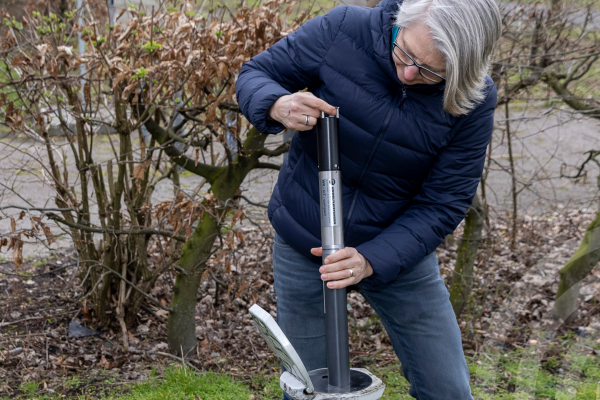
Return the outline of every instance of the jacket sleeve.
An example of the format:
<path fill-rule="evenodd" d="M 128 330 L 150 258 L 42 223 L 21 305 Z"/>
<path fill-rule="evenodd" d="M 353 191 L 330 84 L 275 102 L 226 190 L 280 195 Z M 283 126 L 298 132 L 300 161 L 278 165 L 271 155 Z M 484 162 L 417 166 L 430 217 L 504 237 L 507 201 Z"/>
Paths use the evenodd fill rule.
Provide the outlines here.
<path fill-rule="evenodd" d="M 355 247 L 371 264 L 375 273 L 364 281 L 374 285 L 380 285 L 393 280 L 402 269 L 412 268 L 441 244 L 446 235 L 453 232 L 465 216 L 477 190 L 484 167 L 487 147 L 493 131 L 493 115 L 496 104 L 497 89 L 493 85 L 486 98 L 462 123 L 448 145 L 441 150 L 419 192 L 411 201 L 407 210 L 388 227 L 373 239 Z"/>
<path fill-rule="evenodd" d="M 319 69 L 328 51 L 335 39 L 346 14 L 347 6 L 338 6 L 325 15 L 316 17 L 303 24 L 300 28 L 253 58 L 242 66 L 236 85 L 236 95 L 238 103 L 244 116 L 262 133 L 278 133 L 285 128 L 282 124 L 267 117 L 270 109 L 273 104 L 279 97 L 293 93 L 317 83 Z"/>

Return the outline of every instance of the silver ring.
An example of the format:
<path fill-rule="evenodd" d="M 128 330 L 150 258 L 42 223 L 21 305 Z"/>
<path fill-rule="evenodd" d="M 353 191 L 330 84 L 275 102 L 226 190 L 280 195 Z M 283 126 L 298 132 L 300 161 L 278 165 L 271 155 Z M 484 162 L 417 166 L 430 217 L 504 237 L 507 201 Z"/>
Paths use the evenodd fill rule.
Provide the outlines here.
<path fill-rule="evenodd" d="M 353 273 L 352 269 L 349 269 L 350 273 L 350 277 L 349 275 L 350 278 L 353 277 Z"/>
<path fill-rule="evenodd" d="M 304 116 L 306 117 L 305 125 L 307 125 L 308 127 L 309 123 L 309 116 L 308 115 Z"/>

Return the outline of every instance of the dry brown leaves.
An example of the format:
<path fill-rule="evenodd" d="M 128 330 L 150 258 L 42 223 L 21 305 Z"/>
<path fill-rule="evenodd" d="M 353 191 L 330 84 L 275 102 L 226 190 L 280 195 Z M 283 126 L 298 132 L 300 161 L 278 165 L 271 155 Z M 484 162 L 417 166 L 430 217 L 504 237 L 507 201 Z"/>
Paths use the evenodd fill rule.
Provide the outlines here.
<path fill-rule="evenodd" d="M 218 108 L 221 103 L 235 103 L 235 83 L 232 75 L 247 61 L 296 29 L 307 19 L 307 13 L 302 13 L 291 22 L 286 21 L 294 5 L 281 0 L 264 2 L 253 8 L 243 7 L 231 11 L 220 8 L 205 15 L 197 15 L 183 6 L 175 12 L 161 8 L 154 13 L 142 12 L 131 7 L 120 11 L 120 23 L 106 34 L 102 25 L 88 15 L 88 23 L 62 28 L 40 36 L 35 30 L 48 28 L 48 23 L 42 17 L 27 16 L 25 27 L 0 40 L 0 47 L 7 51 L 1 55 L 2 61 L 18 69 L 20 77 L 9 84 L 26 85 L 23 89 L 59 93 L 77 84 L 80 64 L 86 66 L 88 81 L 109 88 L 121 99 L 162 107 L 174 105 L 175 94 L 182 92 L 186 108 L 194 111 L 194 115 L 204 114 L 205 124 L 214 124 L 216 130 L 224 122 Z M 5 113 L 5 123 L 16 129 L 22 129 L 25 104 L 17 106 L 10 102 Z M 65 39 L 79 33 L 87 43 L 86 54 L 77 54 Z M 94 102 L 91 86 L 87 86 L 84 92 L 87 102 Z M 26 51 L 22 51 L 22 43 L 34 43 Z M 42 79 L 43 87 L 34 84 Z M 11 21 L 12 16 L 5 13 L 5 17 Z M 41 133 L 45 129 L 33 129 Z"/>
<path fill-rule="evenodd" d="M 19 222 L 25 219 L 28 214 L 24 211 L 21 211 L 16 218 L 12 216 L 7 216 L 10 220 L 11 232 L 0 240 L 0 252 L 3 252 L 3 247 L 8 247 L 4 251 L 8 252 L 12 250 L 12 258 L 18 270 L 23 264 L 23 250 L 24 242 L 22 238 L 23 236 L 28 239 L 36 236 L 41 231 L 45 236 L 47 245 L 52 245 L 56 240 L 48 225 L 42 221 L 41 217 L 30 216 L 29 221 L 29 228 L 19 227 Z"/>
<path fill-rule="evenodd" d="M 201 203 L 193 201 L 187 198 L 180 192 L 175 199 L 162 202 L 155 206 L 153 211 L 153 215 L 158 221 L 159 228 L 167 225 L 173 229 L 174 234 L 178 234 L 182 228 L 186 230 L 186 239 L 190 239 L 192 232 L 192 225 L 198 218 L 202 219 L 202 212 L 204 207 Z"/>

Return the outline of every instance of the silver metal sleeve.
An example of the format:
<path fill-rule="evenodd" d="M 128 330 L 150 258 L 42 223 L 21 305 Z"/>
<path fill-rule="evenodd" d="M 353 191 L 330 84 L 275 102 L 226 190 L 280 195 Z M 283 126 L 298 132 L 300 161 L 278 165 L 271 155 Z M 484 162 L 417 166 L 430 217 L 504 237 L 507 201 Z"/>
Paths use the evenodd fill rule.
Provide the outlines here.
<path fill-rule="evenodd" d="M 323 260 L 329 255 L 340 249 L 344 248 L 343 212 L 342 207 L 342 194 L 341 171 L 320 171 L 319 176 L 320 204 L 321 222 L 321 233 L 323 252 Z"/>

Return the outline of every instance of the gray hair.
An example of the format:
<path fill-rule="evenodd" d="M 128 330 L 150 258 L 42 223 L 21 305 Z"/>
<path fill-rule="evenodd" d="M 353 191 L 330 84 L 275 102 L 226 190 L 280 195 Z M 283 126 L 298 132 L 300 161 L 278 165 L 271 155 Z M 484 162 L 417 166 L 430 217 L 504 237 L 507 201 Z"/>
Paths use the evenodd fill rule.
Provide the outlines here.
<path fill-rule="evenodd" d="M 495 45 L 502 33 L 502 23 L 499 9 L 494 0 L 404 0 L 397 14 L 395 25 L 402 27 L 409 27 L 416 22 L 423 22 L 427 24 L 437 48 L 445 58 L 446 68 L 446 83 L 444 97 L 444 109 L 452 115 L 465 115 L 485 99 L 485 79 L 489 66 L 489 61 Z"/>

